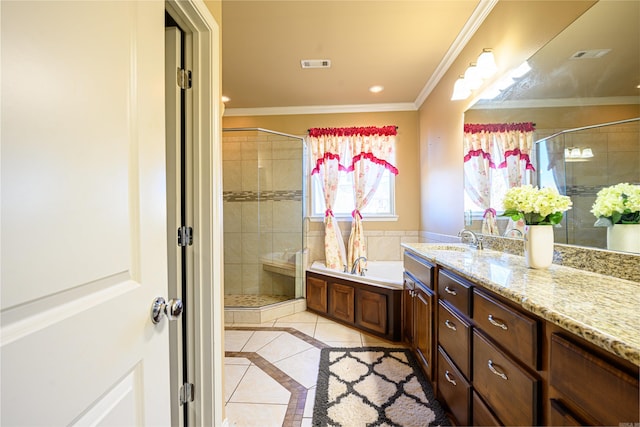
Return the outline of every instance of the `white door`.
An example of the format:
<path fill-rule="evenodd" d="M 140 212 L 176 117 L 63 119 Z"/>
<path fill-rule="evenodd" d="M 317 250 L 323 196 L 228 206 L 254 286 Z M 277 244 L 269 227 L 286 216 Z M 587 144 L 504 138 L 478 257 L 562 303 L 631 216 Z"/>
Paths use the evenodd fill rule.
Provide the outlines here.
<path fill-rule="evenodd" d="M 1 25 L 1 277 L 0 328 L 1 398 L 1 426 L 111 425 L 116 426 L 170 425 L 168 322 L 165 318 L 156 326 L 150 320 L 151 301 L 157 296 L 167 297 L 167 266 L 164 98 L 164 2 L 118 1 L 45 2 L 4 1 L 0 3 Z"/>

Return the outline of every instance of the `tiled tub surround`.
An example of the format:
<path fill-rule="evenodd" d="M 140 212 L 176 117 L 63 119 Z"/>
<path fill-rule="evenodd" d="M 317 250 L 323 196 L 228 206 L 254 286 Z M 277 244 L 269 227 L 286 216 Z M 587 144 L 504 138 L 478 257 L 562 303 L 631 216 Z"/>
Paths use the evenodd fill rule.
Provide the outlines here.
<path fill-rule="evenodd" d="M 640 323 L 640 283 L 611 277 L 555 264 L 547 269 L 539 270 L 527 268 L 523 257 L 489 249 L 480 251 L 471 249 L 466 245 L 459 245 L 462 250 L 441 250 L 442 245 L 425 243 L 402 244 L 407 249 L 433 262 L 448 268 L 519 305 L 524 309 L 576 335 L 609 352 L 640 366 L 640 335 L 637 330 Z"/>

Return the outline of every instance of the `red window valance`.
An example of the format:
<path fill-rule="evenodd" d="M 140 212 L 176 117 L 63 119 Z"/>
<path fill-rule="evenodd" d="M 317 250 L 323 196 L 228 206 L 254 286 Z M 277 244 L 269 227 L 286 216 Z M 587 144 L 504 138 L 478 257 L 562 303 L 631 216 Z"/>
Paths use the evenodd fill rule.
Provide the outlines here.
<path fill-rule="evenodd" d="M 367 136 L 379 135 L 388 136 L 393 136 L 397 135 L 397 126 L 385 126 L 381 127 L 369 126 L 367 127 L 355 127 L 333 128 L 313 128 L 309 129 L 309 136 L 313 137 L 328 136 L 352 136 L 356 135 Z"/>
<path fill-rule="evenodd" d="M 535 129 L 535 124 L 531 122 L 524 122 L 520 123 L 505 123 L 483 124 L 464 124 L 464 133 L 476 133 L 487 132 L 491 133 L 504 132 L 514 131 L 529 132 L 533 132 Z"/>

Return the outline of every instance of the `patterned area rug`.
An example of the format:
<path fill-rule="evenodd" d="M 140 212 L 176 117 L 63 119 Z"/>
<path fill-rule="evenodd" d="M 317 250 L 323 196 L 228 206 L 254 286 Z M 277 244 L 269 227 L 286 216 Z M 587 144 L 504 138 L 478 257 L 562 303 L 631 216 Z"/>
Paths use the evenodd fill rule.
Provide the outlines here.
<path fill-rule="evenodd" d="M 432 388 L 418 367 L 410 350 L 398 348 L 366 347 L 362 348 L 327 348 L 321 350 L 321 354 L 312 426 L 338 426 L 342 427 L 375 426 L 402 426 L 406 427 L 423 426 L 450 425 L 440 405 L 435 399 Z"/>

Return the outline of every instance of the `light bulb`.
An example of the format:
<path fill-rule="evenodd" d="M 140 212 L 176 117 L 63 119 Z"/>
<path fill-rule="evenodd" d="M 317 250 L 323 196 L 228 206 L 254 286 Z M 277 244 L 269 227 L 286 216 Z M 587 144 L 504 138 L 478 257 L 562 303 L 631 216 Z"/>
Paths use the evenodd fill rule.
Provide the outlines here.
<path fill-rule="evenodd" d="M 493 75 L 497 71 L 497 67 L 494 56 L 491 49 L 483 49 L 482 54 L 478 58 L 477 62 L 478 72 L 481 78 L 487 78 Z"/>
<path fill-rule="evenodd" d="M 463 76 L 460 76 L 454 85 L 454 88 L 451 100 L 462 100 L 467 98 L 471 95 L 471 91 L 468 87 Z"/>
<path fill-rule="evenodd" d="M 594 157 L 594 155 L 591 148 L 586 148 L 582 150 L 582 158 L 590 158 Z"/>
<path fill-rule="evenodd" d="M 479 75 L 478 70 L 476 64 L 472 63 L 467 69 L 464 75 L 464 79 L 466 83 L 468 88 L 472 90 L 478 89 L 482 84 L 482 79 Z"/>

